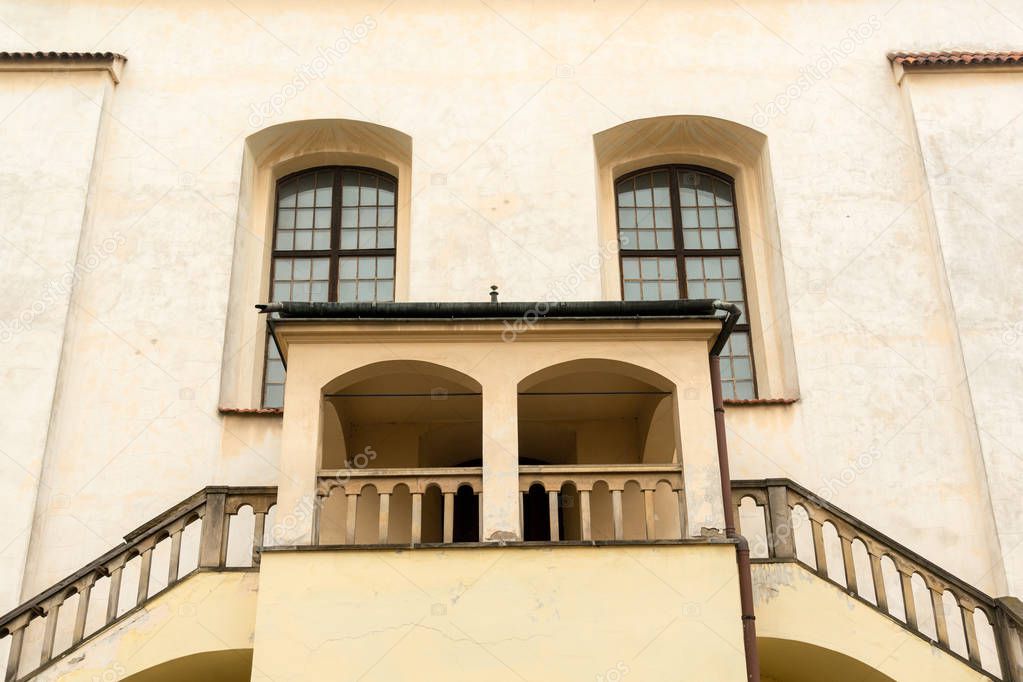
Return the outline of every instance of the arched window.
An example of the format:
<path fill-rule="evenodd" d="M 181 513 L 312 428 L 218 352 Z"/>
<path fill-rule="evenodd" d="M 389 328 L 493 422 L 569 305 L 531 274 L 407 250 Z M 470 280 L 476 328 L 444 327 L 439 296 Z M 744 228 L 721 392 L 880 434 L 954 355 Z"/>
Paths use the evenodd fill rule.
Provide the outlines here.
<path fill-rule="evenodd" d="M 338 302 L 381 302 L 394 300 L 396 183 L 392 176 L 372 169 L 353 167 L 320 167 L 287 176 L 278 181 L 269 297 L 271 301 Z M 266 407 L 282 407 L 284 392 L 284 368 L 275 345 L 268 336 L 267 342 L 262 404 Z"/>
<path fill-rule="evenodd" d="M 658 300 L 682 298 L 708 298 L 726 300 L 737 304 L 744 312 L 721 357 L 723 391 L 726 398 L 756 398 L 756 387 L 748 321 L 738 225 L 736 217 L 734 184 L 729 177 L 709 170 L 685 166 L 663 166 L 639 171 L 622 177 L 616 182 L 616 204 L 620 250 L 622 291 L 624 300 Z"/>

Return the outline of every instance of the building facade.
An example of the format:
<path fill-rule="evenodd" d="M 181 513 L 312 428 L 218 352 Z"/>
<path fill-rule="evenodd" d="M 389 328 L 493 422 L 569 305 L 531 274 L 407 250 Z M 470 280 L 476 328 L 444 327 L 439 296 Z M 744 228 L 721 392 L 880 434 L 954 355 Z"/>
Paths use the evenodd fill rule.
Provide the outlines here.
<path fill-rule="evenodd" d="M 814 680 L 1023 679 L 1019 596 L 1023 591 L 1023 274 L 1023 161 L 1023 6 L 1010 1 L 650 1 L 194 2 L 0 3 L 0 328 L 4 440 L 0 454 L 0 662 L 6 679 L 396 680 L 409 678 Z"/>

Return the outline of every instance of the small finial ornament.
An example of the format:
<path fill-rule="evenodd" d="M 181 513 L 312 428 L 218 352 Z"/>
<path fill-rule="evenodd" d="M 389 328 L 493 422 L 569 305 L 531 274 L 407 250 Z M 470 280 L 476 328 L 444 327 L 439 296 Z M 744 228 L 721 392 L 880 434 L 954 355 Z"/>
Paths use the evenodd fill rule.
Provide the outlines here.
<path fill-rule="evenodd" d="M 490 299 L 491 303 L 498 303 L 498 285 L 491 285 L 490 290 Z"/>

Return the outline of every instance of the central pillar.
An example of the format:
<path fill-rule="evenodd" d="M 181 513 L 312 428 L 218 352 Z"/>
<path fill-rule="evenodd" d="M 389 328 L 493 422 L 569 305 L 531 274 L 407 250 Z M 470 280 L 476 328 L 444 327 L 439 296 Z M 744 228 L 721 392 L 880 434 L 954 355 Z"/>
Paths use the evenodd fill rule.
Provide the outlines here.
<path fill-rule="evenodd" d="M 517 381 L 512 377 L 500 375 L 483 382 L 483 411 L 482 420 L 483 432 L 482 455 L 483 464 L 482 527 L 481 541 L 488 542 L 517 541 L 521 540 L 518 482 L 518 404 Z"/>

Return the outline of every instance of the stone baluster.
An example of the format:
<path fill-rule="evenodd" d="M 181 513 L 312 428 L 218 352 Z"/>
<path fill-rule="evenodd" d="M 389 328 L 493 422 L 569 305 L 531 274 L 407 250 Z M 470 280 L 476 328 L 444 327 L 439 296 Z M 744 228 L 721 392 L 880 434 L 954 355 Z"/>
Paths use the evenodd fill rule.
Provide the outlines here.
<path fill-rule="evenodd" d="M 453 543 L 454 513 L 454 509 L 455 493 L 451 492 L 443 492 L 443 543 L 448 544 Z"/>
<path fill-rule="evenodd" d="M 350 545 L 355 543 L 356 538 L 357 520 L 357 513 L 359 492 L 351 493 L 345 488 L 347 505 L 346 514 L 346 544 Z"/>
<path fill-rule="evenodd" d="M 857 580 L 854 557 L 852 547 L 852 538 L 843 532 L 840 537 L 843 564 L 846 580 L 847 591 L 854 594 L 859 594 Z"/>
<path fill-rule="evenodd" d="M 882 567 L 880 554 L 870 549 L 869 555 L 871 570 L 871 576 L 874 589 L 877 608 L 884 613 L 889 614 L 889 609 L 888 602 Z"/>
<path fill-rule="evenodd" d="M 24 642 L 24 637 L 25 631 L 29 623 L 37 614 L 30 611 L 19 616 L 6 626 L 11 635 L 11 642 L 8 657 L 8 663 L 5 675 L 5 682 L 15 682 L 18 678 L 19 669 L 21 664 L 21 659 Z"/>
<path fill-rule="evenodd" d="M 559 517 L 559 503 L 558 499 L 559 493 L 556 489 L 547 491 L 548 501 L 550 542 L 558 542 L 560 538 Z"/>
<path fill-rule="evenodd" d="M 412 499 L 411 540 L 412 544 L 418 544 L 422 542 L 422 503 L 423 493 L 414 491 L 411 495 Z"/>
<path fill-rule="evenodd" d="M 168 586 L 172 585 L 178 580 L 180 565 L 180 558 L 182 542 L 182 536 L 184 528 L 183 524 L 172 530 L 170 537 L 171 544 L 168 565 L 168 571 L 167 580 Z"/>
<path fill-rule="evenodd" d="M 147 547 L 140 549 L 140 570 L 135 606 L 141 606 L 148 599 L 149 593 L 149 586 L 152 563 L 153 543 Z"/>
<path fill-rule="evenodd" d="M 646 540 L 654 540 L 656 536 L 656 527 L 654 501 L 654 489 L 643 489 L 644 503 Z"/>
<path fill-rule="evenodd" d="M 117 618 L 122 578 L 125 559 L 123 556 L 118 558 L 112 566 L 108 567 L 110 579 L 109 580 L 109 589 L 105 621 L 107 625 L 111 623 Z"/>
<path fill-rule="evenodd" d="M 45 612 L 45 625 L 43 638 L 39 661 L 39 665 L 42 666 L 49 662 L 52 658 L 56 631 L 59 619 L 59 613 L 64 601 L 64 595 L 57 595 L 49 600 L 44 608 Z"/>
<path fill-rule="evenodd" d="M 622 489 L 614 489 L 611 491 L 612 501 L 612 507 L 614 540 L 622 540 L 624 537 L 624 524 L 623 501 L 622 499 L 623 493 Z"/>
<path fill-rule="evenodd" d="M 79 601 L 78 602 L 72 636 L 71 645 L 73 647 L 80 643 L 84 637 L 91 597 L 91 591 L 97 579 L 96 573 L 91 573 L 81 580 L 78 586 Z"/>
<path fill-rule="evenodd" d="M 390 493 L 380 492 L 379 497 L 378 537 L 378 542 L 382 544 L 387 544 L 389 532 L 389 521 Z"/>
<path fill-rule="evenodd" d="M 964 598 L 960 598 L 959 604 L 964 630 L 969 660 L 973 663 L 979 666 L 981 663 L 979 642 L 978 641 L 974 617 L 974 612 L 975 604 Z"/>
<path fill-rule="evenodd" d="M 943 600 L 943 585 L 932 579 L 928 579 L 925 575 L 925 582 L 931 598 L 931 604 L 934 615 L 935 629 L 937 641 L 944 649 L 949 650 L 950 646 L 949 639 L 949 635 Z"/>
<path fill-rule="evenodd" d="M 827 560 L 823 535 L 823 528 L 821 522 L 814 518 L 810 518 L 817 575 L 825 579 L 829 578 Z"/>
<path fill-rule="evenodd" d="M 580 533 L 582 541 L 592 541 L 592 521 L 590 501 L 591 490 L 579 490 L 580 518 Z"/>
<path fill-rule="evenodd" d="M 796 557 L 791 508 L 788 503 L 788 489 L 784 486 L 769 486 L 768 491 L 768 502 L 767 506 L 768 520 L 767 528 L 770 556 L 779 559 L 790 559 Z"/>
<path fill-rule="evenodd" d="M 915 601 L 912 584 L 912 569 L 897 565 L 897 569 L 899 574 L 906 622 L 909 627 L 914 630 L 919 630 Z"/>

